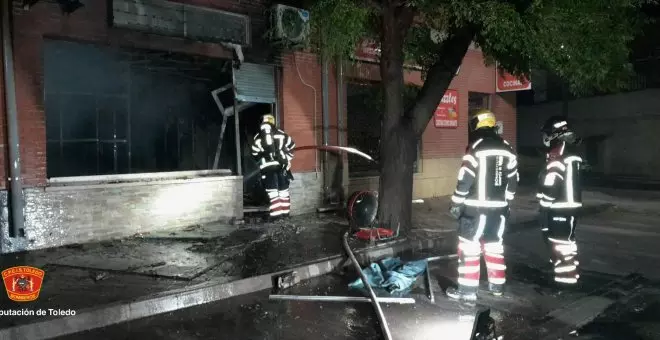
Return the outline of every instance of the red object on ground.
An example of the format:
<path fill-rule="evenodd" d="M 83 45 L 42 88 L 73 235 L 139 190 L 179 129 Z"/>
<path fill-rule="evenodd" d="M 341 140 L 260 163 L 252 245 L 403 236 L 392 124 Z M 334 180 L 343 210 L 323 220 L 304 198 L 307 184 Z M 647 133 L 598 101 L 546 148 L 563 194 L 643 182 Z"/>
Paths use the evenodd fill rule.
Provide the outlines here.
<path fill-rule="evenodd" d="M 394 232 L 390 229 L 380 228 L 372 228 L 370 229 L 362 229 L 354 234 L 358 239 L 367 240 L 374 240 L 390 238 L 394 236 Z"/>

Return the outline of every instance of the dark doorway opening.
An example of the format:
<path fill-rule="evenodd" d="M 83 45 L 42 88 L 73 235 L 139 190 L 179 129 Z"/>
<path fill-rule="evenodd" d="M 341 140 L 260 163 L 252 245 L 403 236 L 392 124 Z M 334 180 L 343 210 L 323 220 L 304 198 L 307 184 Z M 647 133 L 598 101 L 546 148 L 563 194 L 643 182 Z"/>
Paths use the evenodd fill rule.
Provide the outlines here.
<path fill-rule="evenodd" d="M 258 163 L 251 154 L 251 148 L 254 137 L 259 131 L 263 114 L 274 113 L 272 104 L 257 103 L 241 112 L 239 122 L 241 134 L 242 163 L 244 180 L 244 207 L 263 206 L 267 205 L 268 201 L 267 197 L 261 183 L 261 177 L 258 172 L 259 170 Z"/>
<path fill-rule="evenodd" d="M 477 111 L 483 109 L 491 109 L 491 95 L 486 93 L 472 92 L 468 92 L 468 114 L 466 118 L 468 127 L 470 126 L 469 123 L 470 117 Z M 474 133 L 472 128 L 468 128 L 468 139 L 469 143 L 472 143 L 474 139 Z"/>

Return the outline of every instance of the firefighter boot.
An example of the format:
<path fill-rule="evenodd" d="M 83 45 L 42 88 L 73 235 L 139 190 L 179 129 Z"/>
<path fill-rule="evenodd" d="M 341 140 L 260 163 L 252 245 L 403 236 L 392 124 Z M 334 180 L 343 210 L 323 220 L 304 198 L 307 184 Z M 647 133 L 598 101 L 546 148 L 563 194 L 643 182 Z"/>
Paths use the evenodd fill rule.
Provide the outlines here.
<path fill-rule="evenodd" d="M 450 299 L 472 302 L 477 300 L 476 290 L 469 290 L 459 287 L 458 288 L 452 287 L 447 288 L 446 293 L 447 297 L 452 298 Z"/>
<path fill-rule="evenodd" d="M 489 283 L 488 286 L 489 292 L 493 295 L 498 297 L 503 295 L 504 288 L 503 290 L 504 285 L 502 284 Z"/>

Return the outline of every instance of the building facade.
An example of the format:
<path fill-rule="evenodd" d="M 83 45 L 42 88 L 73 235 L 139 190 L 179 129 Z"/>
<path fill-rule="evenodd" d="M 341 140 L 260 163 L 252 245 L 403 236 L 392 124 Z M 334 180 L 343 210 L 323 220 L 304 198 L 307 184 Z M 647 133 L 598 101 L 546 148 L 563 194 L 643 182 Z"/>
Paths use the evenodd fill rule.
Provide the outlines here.
<path fill-rule="evenodd" d="M 440 123 L 435 120 L 446 120 L 446 116 L 440 117 L 441 112 L 436 111 L 421 139 L 414 183 L 413 198 L 427 198 L 448 195 L 453 192 L 456 181 L 456 174 L 469 137 L 468 125 L 469 113 L 480 108 L 488 108 L 492 110 L 501 124 L 503 136 L 515 147 L 516 143 L 516 91 L 496 92 L 497 72 L 495 66 L 486 66 L 481 51 L 471 45 L 457 74 L 451 83 L 445 97 L 450 101 L 456 100 L 455 115 L 448 121 L 455 120 L 454 124 Z M 378 64 L 362 63 L 347 70 L 345 82 L 351 83 L 366 82 L 376 83 L 380 81 Z M 350 173 L 349 191 L 360 190 L 378 190 L 379 176 L 371 172 Z M 405 81 L 408 86 L 418 87 L 423 84 L 421 71 L 408 69 L 405 75 Z M 352 113 L 349 100 L 347 112 Z M 375 119 L 373 123 L 377 127 L 381 126 Z"/>
<path fill-rule="evenodd" d="M 660 160 L 653 151 L 648 150 L 649 145 L 656 145 L 660 142 L 657 132 L 660 128 L 660 89 L 649 88 L 644 90 L 574 99 L 564 103 L 558 101 L 520 107 L 519 124 L 519 147 L 530 150 L 543 148 L 539 132 L 543 123 L 552 116 L 566 114 L 576 132 L 583 140 L 581 147 L 584 158 L 590 166 L 590 174 L 600 177 L 623 180 L 627 179 L 639 182 L 657 182 L 660 178 Z M 527 171 L 532 178 L 538 172 L 538 166 L 542 161 L 542 154 L 537 153 L 536 158 L 524 157 L 528 164 L 522 163 L 523 168 L 531 168 Z"/>
<path fill-rule="evenodd" d="M 85 6 L 66 16 L 55 3 L 39 2 L 27 10 L 21 1 L 12 1 L 14 74 L 1 76 L 14 79 L 17 108 L 13 113 L 2 95 L 0 139 L 4 150 L 8 149 L 8 122 L 15 118 L 19 127 L 19 156 L 23 201 L 23 229 L 16 238 L 11 234 L 14 216 L 10 214 L 10 156 L 8 151 L 0 153 L 2 212 L 0 249 L 3 253 L 119 237 L 222 220 L 242 220 L 247 176 L 253 169 L 245 145 L 260 115 L 271 111 L 299 146 L 321 144 L 346 145 L 350 138 L 348 89 L 351 82 L 378 82 L 378 65 L 367 63 L 322 66 L 315 55 L 303 52 L 283 53 L 270 49 L 262 38 L 268 30 L 266 1 L 152 1 L 160 17 L 134 17 L 138 11 L 127 0 L 85 2 Z M 471 48 L 450 88 L 458 99 L 456 127 L 436 128 L 432 120 L 423 137 L 415 182 L 415 196 L 422 198 L 449 194 L 453 188 L 457 168 L 468 137 L 467 118 L 469 107 L 490 106 L 504 125 L 504 136 L 515 146 L 516 112 L 514 92 L 495 93 L 496 68 L 485 66 L 480 51 Z M 294 214 L 310 213 L 326 202 L 339 200 L 347 192 L 360 189 L 377 189 L 377 175 L 352 174 L 347 156 L 341 158 L 312 151 L 300 151 L 293 164 L 292 203 Z M 406 82 L 418 86 L 422 83 L 420 71 L 412 70 L 406 73 Z M 229 113 L 224 119 L 219 107 L 226 109 L 238 107 L 238 120 Z M 233 45 L 213 41 L 222 32 Z M 210 94 L 228 84 L 234 84 L 233 90 Z M 231 27 L 218 27 L 214 22 L 231 23 Z M 174 15 L 186 10 L 186 21 Z M 236 60 L 243 58 L 243 64 L 236 70 Z M 244 47 L 239 53 L 236 44 Z"/>

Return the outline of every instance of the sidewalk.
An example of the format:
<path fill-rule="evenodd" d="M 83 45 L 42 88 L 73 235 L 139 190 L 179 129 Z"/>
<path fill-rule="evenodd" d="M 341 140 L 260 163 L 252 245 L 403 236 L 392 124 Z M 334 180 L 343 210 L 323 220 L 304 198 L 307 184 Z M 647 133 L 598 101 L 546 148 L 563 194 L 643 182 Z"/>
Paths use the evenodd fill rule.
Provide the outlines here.
<path fill-rule="evenodd" d="M 22 339 L 48 338 L 192 306 L 272 287 L 273 275 L 291 270 L 297 271 L 298 281 L 329 273 L 342 264 L 341 234 L 346 230 L 344 219 L 331 215 L 293 217 L 288 224 L 246 224 L 241 226 L 213 224 L 172 231 L 140 235 L 127 239 L 57 248 L 16 255 L 5 255 L 0 260 L 2 269 L 15 265 L 30 265 L 44 269 L 47 273 L 38 301 L 19 305 L 10 301 L 3 293 L 0 304 L 16 308 L 55 308 L 76 310 L 76 317 L 53 317 L 25 316 L 0 318 L 0 338 Z M 446 214 L 450 199 L 443 197 L 413 205 L 414 228 L 407 238 L 388 242 L 375 247 L 358 240 L 352 240 L 350 245 L 365 264 L 376 258 L 413 251 L 439 255 L 452 253 L 455 249 L 455 222 Z M 532 194 L 520 194 L 512 208 L 512 229 L 528 224 L 536 218 L 536 202 Z M 607 208 L 603 204 L 591 205 L 597 212 Z"/>

